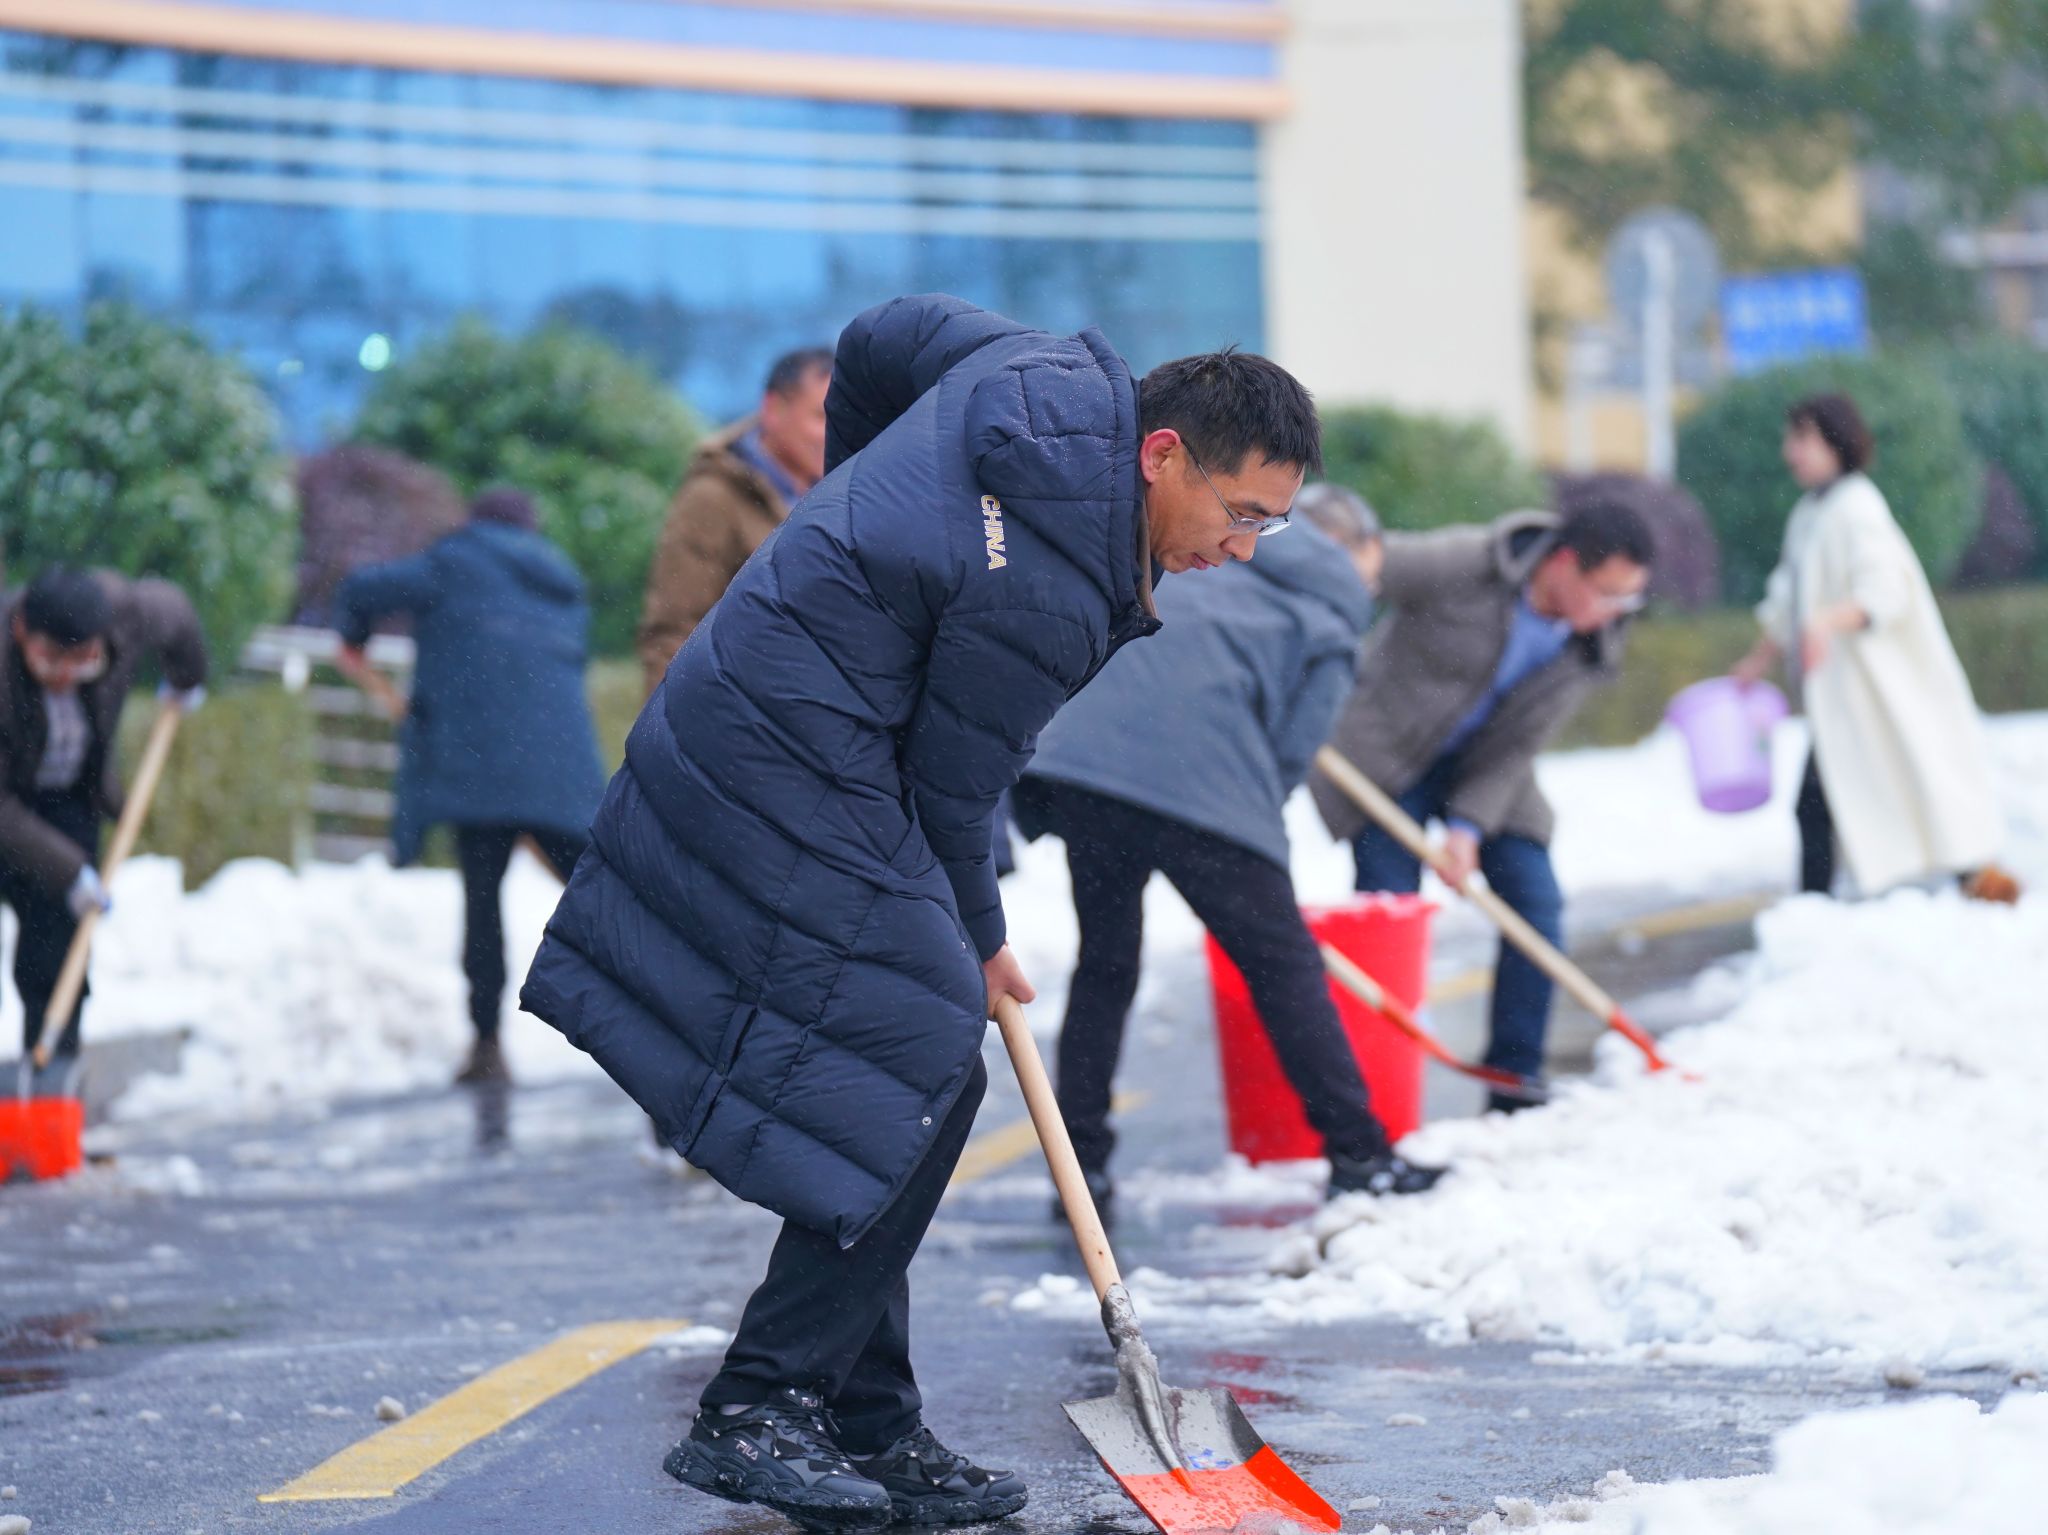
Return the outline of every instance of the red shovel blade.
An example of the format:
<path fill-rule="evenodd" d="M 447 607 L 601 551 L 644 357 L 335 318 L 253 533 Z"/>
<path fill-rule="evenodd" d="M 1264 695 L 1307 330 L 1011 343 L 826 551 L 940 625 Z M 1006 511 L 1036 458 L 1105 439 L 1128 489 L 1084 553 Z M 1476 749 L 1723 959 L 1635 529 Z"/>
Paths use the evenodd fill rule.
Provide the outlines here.
<path fill-rule="evenodd" d="M 1264 1443 L 1227 1390 L 1162 1389 L 1172 1439 L 1184 1464 L 1174 1467 L 1146 1431 L 1128 1393 L 1065 1405 L 1065 1411 L 1133 1502 L 1166 1535 L 1285 1535 L 1291 1530 L 1321 1535 L 1340 1530 L 1341 1516 Z"/>

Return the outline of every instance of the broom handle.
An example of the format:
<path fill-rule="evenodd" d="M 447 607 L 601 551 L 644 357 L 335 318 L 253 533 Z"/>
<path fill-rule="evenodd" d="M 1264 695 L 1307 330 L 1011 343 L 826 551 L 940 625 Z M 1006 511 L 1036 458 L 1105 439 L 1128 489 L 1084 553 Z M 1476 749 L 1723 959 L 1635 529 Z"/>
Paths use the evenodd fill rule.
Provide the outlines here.
<path fill-rule="evenodd" d="M 183 712 L 175 701 L 161 704 L 109 849 L 100 866 L 102 884 L 110 887 L 115 873 L 131 853 L 147 815 Z M 34 1057 L 37 1069 L 48 1066 L 84 986 L 92 939 L 102 912 L 93 908 L 80 919 L 46 1010 Z"/>
<path fill-rule="evenodd" d="M 1461 884 L 1451 879 L 1422 827 L 1391 798 L 1334 748 L 1325 745 L 1316 755 L 1316 766 L 1368 815 L 1455 890 L 1478 908 L 1526 957 L 1597 1018 L 1625 1036 L 1644 1053 L 1655 1070 L 1667 1065 L 1651 1040 L 1627 1016 L 1617 1001 L 1494 892 L 1470 877 Z"/>
<path fill-rule="evenodd" d="M 1020 1005 L 1007 995 L 996 1002 L 995 1017 L 1095 1294 L 1100 1301 L 1122 1282 L 1103 1224 L 1088 1188 L 1039 1051 Z"/>

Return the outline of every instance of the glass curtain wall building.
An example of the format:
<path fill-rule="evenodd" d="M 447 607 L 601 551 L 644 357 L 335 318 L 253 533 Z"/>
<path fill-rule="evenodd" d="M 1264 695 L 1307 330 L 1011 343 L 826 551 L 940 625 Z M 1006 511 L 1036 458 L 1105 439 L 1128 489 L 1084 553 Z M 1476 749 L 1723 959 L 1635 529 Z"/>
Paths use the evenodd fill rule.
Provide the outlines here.
<path fill-rule="evenodd" d="M 729 89 L 607 78 L 575 62 L 576 49 L 637 40 L 655 56 L 775 59 L 755 8 L 660 0 L 424 5 L 486 35 L 488 11 L 577 27 L 560 45 L 570 79 L 521 61 L 516 71 L 457 69 L 385 62 L 409 35 L 375 0 L 245 4 L 259 21 L 338 19 L 332 47 L 256 29 L 246 48 L 120 36 L 0 31 L 0 299 L 75 313 L 95 299 L 122 297 L 183 320 L 244 358 L 272 389 L 296 446 L 313 448 L 344 432 L 375 372 L 468 313 L 515 332 L 558 318 L 598 332 L 644 359 L 713 421 L 750 409 L 770 358 L 792 346 L 827 341 L 860 308 L 897 293 L 945 289 L 1059 331 L 1100 323 L 1137 366 L 1227 342 L 1264 346 L 1256 115 L 1228 92 L 1265 81 L 1273 50 L 1262 26 L 1205 26 L 1202 5 L 1159 6 L 1195 24 L 1149 38 L 1136 5 L 1130 35 L 1049 24 L 1061 1 L 1030 6 L 1031 26 L 945 16 L 948 0 L 789 6 L 805 50 L 788 71 L 793 90 Z M 1091 79 L 1060 59 L 1088 58 L 1096 89 L 1045 91 L 1089 109 L 1016 111 L 1029 88 L 976 90 L 976 79 Z M 1109 112 L 1123 80 L 1194 84 L 1173 111 Z M 1208 18 L 1251 17 L 1266 7 L 1209 1 Z M 1216 116 L 1199 110 L 1205 79 L 1227 100 Z M 274 35 L 306 57 L 256 52 Z M 350 42 L 376 25 L 379 47 Z"/>

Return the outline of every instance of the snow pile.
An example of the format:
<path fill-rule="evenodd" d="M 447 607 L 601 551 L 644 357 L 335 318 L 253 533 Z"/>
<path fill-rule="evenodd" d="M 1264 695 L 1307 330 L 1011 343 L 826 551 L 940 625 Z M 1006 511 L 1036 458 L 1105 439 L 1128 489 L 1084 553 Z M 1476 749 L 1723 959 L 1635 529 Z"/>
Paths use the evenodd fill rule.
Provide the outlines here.
<path fill-rule="evenodd" d="M 1453 1163 L 1457 1174 L 1425 1199 L 1343 1201 L 1313 1222 L 1321 1258 L 1304 1280 L 1266 1279 L 1248 1295 L 1276 1321 L 1389 1312 L 1424 1321 L 1439 1342 L 1484 1338 L 1558 1342 L 1592 1353 L 1738 1365 L 1823 1357 L 1869 1367 L 2048 1369 L 2048 1163 L 2039 1134 L 2040 1103 L 2048 1090 L 2048 1035 L 2038 1008 L 2048 989 L 2048 901 L 2005 910 L 1907 891 L 1864 907 L 1797 899 L 1763 918 L 1751 994 L 1725 1021 L 1672 1036 L 1669 1053 L 1701 1080 L 1643 1076 L 1625 1048 L 1605 1055 L 1603 1083 L 1571 1087 L 1551 1109 L 1509 1118 L 1441 1122 L 1403 1146 L 1415 1158 Z"/>
<path fill-rule="evenodd" d="M 88 1043 L 139 1033 L 190 1031 L 177 1072 L 143 1077 L 117 1103 L 122 1118 L 181 1111 L 233 1117 L 349 1095 L 397 1092 L 446 1083 L 465 1057 L 472 1035 L 461 968 L 462 896 L 458 876 L 446 870 L 395 870 L 374 858 L 349 866 L 313 865 L 299 873 L 263 859 L 231 863 L 196 893 L 184 893 L 175 861 L 140 857 L 117 872 L 114 911 L 100 931 L 85 1026 Z M 508 975 L 503 1036 L 516 1077 L 533 1081 L 595 1068 L 552 1029 L 515 1009 L 517 988 L 561 888 L 541 866 L 521 852 L 503 887 Z M 8 1007 L 18 1016 L 19 1003 L 8 987 Z"/>
<path fill-rule="evenodd" d="M 1500 1499 L 1500 1510 L 1469 1525 L 1469 1535 L 1488 1535 L 1510 1529 L 1590 1535 L 1943 1535 L 1966 1530 L 1976 1535 L 2029 1535 L 2040 1527 L 2039 1469 L 2048 1453 L 2048 1395 L 2012 1395 L 1988 1414 L 1966 1399 L 1955 1397 L 1816 1416 L 1780 1433 L 1775 1439 L 1775 1470 L 1766 1476 L 1638 1488 L 1610 1476 L 1593 1499 L 1571 1500 L 1539 1508 L 1518 1499 Z"/>

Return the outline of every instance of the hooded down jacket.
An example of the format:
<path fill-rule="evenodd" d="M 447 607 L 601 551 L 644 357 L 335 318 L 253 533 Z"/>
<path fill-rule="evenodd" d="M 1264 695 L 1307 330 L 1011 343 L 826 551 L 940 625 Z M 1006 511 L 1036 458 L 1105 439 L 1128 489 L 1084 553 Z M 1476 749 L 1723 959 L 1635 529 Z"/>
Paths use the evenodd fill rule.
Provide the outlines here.
<path fill-rule="evenodd" d="M 566 556 L 538 532 L 474 520 L 411 557 L 357 570 L 340 585 L 334 602 L 343 641 L 362 646 L 380 617 L 401 612 L 412 617 L 418 656 L 409 706 L 399 732 L 400 753 L 391 834 L 397 863 L 416 861 L 427 829 L 437 824 L 518 826 L 526 829 L 582 832 L 600 801 L 605 780 L 585 691 L 587 609 L 582 578 Z"/>
<path fill-rule="evenodd" d="M 1003 946 L 1005 929 L 991 852 L 995 806 L 1029 761 L 1039 730 L 1124 641 L 1152 630 L 1133 378 L 1099 332 L 1055 339 L 943 295 L 895 300 L 859 317 L 840 338 L 828 405 L 828 473 L 749 562 L 682 650 L 640 718 L 522 993 L 522 1003 L 593 1055 L 653 1118 L 671 1145 L 738 1195 L 851 1245 L 899 1193 L 965 1082 L 985 1034 L 983 961 Z"/>

